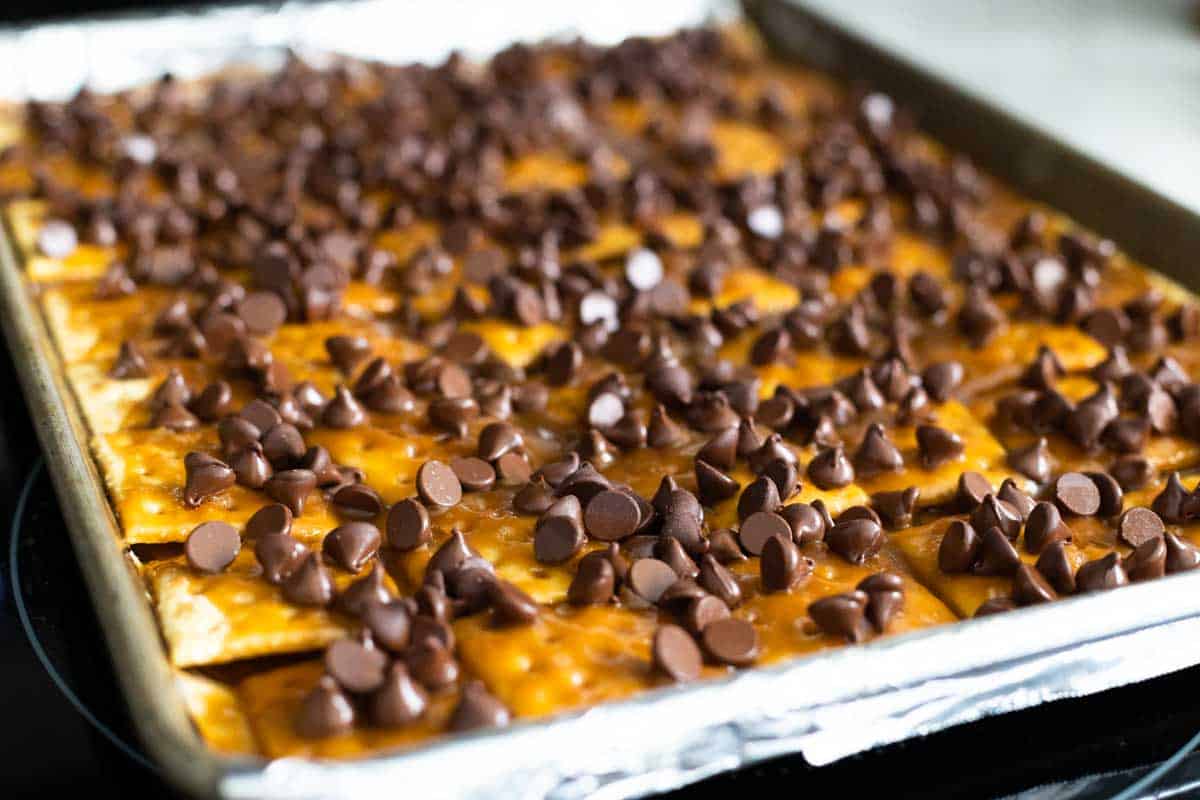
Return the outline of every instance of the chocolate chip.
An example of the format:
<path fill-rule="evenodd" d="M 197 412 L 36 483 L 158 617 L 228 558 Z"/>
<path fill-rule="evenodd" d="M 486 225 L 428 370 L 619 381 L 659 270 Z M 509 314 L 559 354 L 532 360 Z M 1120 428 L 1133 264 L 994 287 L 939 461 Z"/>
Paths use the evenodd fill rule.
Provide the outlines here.
<path fill-rule="evenodd" d="M 938 557 L 939 569 L 948 574 L 969 572 L 978 558 L 981 541 L 975 529 L 967 522 L 953 519 L 947 527 L 939 546 Z"/>
<path fill-rule="evenodd" d="M 388 668 L 382 684 L 370 697 L 369 706 L 371 720 L 375 725 L 386 728 L 407 726 L 420 718 L 428 707 L 428 697 L 424 690 L 413 679 L 404 664 L 395 661 Z"/>
<path fill-rule="evenodd" d="M 489 583 L 488 596 L 493 612 L 493 620 L 500 625 L 526 625 L 536 620 L 539 611 L 537 603 L 523 591 L 510 582 L 502 580 L 494 580 Z"/>
<path fill-rule="evenodd" d="M 1175 534 L 1169 532 L 1164 535 L 1164 540 L 1167 551 L 1166 558 L 1166 569 L 1167 575 L 1190 570 L 1200 566 L 1200 549 Z"/>
<path fill-rule="evenodd" d="M 333 678 L 329 676 L 323 676 L 316 687 L 303 698 L 296 720 L 296 731 L 303 737 L 313 739 L 325 738 L 345 733 L 353 729 L 355 721 L 354 707 Z"/>
<path fill-rule="evenodd" d="M 1015 610 L 1017 606 L 1014 600 L 1010 597 L 1004 596 L 990 598 L 980 605 L 976 610 L 974 614 L 975 617 L 982 617 L 1005 612 Z"/>
<path fill-rule="evenodd" d="M 308 554 L 308 548 L 302 543 L 285 533 L 267 531 L 256 535 L 255 544 L 255 556 L 262 568 L 264 577 L 272 584 L 279 584 L 289 577 L 304 561 Z"/>
<path fill-rule="evenodd" d="M 1116 588 L 1129 584 L 1129 579 L 1121 563 L 1120 557 L 1114 552 L 1095 560 L 1087 562 L 1080 566 L 1076 574 L 1076 580 L 1077 590 L 1082 593 Z"/>
<path fill-rule="evenodd" d="M 294 516 L 300 516 L 303 512 L 306 499 L 316 487 L 317 481 L 315 474 L 307 469 L 290 469 L 275 473 L 263 486 L 265 493 L 274 500 L 287 506 Z"/>
<path fill-rule="evenodd" d="M 964 376 L 964 370 L 961 364 L 955 361 L 931 363 L 921 374 L 922 386 L 929 397 L 938 403 L 945 403 L 961 383 Z"/>
<path fill-rule="evenodd" d="M 367 604 L 362 613 L 363 623 L 371 633 L 373 640 L 381 646 L 395 653 L 401 652 L 409 645 L 412 626 L 412 614 L 406 601 L 395 600 L 382 603 Z"/>
<path fill-rule="evenodd" d="M 929 470 L 935 469 L 945 463 L 958 458 L 964 452 L 964 445 L 961 438 L 951 431 L 932 425 L 919 425 L 915 432 L 922 465 Z"/>
<path fill-rule="evenodd" d="M 342 516 L 357 520 L 372 520 L 383 510 L 383 503 L 378 493 L 367 485 L 360 483 L 353 483 L 342 487 L 333 494 L 331 501 L 334 508 Z"/>
<path fill-rule="evenodd" d="M 992 490 L 991 484 L 986 477 L 977 472 L 969 471 L 961 474 L 957 485 L 954 506 L 961 511 L 966 512 L 974 510 Z"/>
<path fill-rule="evenodd" d="M 531 478 L 533 470 L 525 456 L 521 453 L 515 452 L 509 452 L 497 459 L 495 465 L 498 482 L 504 486 L 516 486 L 523 485 Z"/>
<path fill-rule="evenodd" d="M 302 435 L 296 427 L 288 423 L 280 422 L 269 429 L 259 428 L 265 431 L 262 437 L 262 452 L 272 466 L 278 469 L 287 469 L 298 464 L 306 452 L 306 446 Z"/>
<path fill-rule="evenodd" d="M 637 529 L 641 520 L 641 514 L 636 500 L 628 494 L 614 490 L 608 490 L 599 493 L 588 502 L 584 516 L 585 527 L 589 535 L 602 541 L 619 541 L 634 533 Z"/>
<path fill-rule="evenodd" d="M 652 411 L 647 429 L 647 444 L 654 448 L 670 448 L 678 445 L 684 440 L 684 433 L 681 427 L 673 421 L 663 406 L 659 403 Z"/>
<path fill-rule="evenodd" d="M 701 643 L 707 656 L 718 663 L 736 666 L 747 666 L 757 659 L 759 651 L 758 634 L 752 624 L 742 619 L 730 617 L 713 621 L 704 628 L 701 634 Z"/>
<path fill-rule="evenodd" d="M 1046 579 L 1034 568 L 1027 564 L 1021 564 L 1017 569 L 1013 579 L 1013 599 L 1017 605 L 1023 606 L 1039 604 L 1057 599 L 1057 595 L 1054 589 Z"/>
<path fill-rule="evenodd" d="M 453 731 L 465 731 L 508 726 L 512 717 L 507 708 L 496 698 L 490 694 L 481 681 L 471 681 L 464 686 L 460 700 L 449 720 L 449 729 Z"/>
<path fill-rule="evenodd" d="M 829 596 L 818 600 L 809 605 L 807 611 L 809 616 L 822 632 L 828 635 L 842 638 L 850 642 L 862 642 L 870 635 L 870 626 L 864 615 L 868 599 L 866 592 L 856 591 L 849 593 Z"/>
<path fill-rule="evenodd" d="M 534 555 L 540 563 L 555 564 L 565 562 L 575 555 L 583 546 L 585 539 L 583 528 L 578 515 L 554 514 L 553 507 L 538 521 L 534 534 Z"/>
<path fill-rule="evenodd" d="M 655 631 L 651 647 L 652 662 L 656 669 L 675 682 L 687 682 L 699 677 L 702 666 L 702 657 L 700 649 L 687 631 L 677 625 L 663 624 Z"/>
<path fill-rule="evenodd" d="M 385 604 L 391 601 L 391 594 L 385 582 L 385 570 L 377 559 L 367 574 L 351 583 L 336 596 L 335 609 L 348 616 L 358 618 L 362 617 L 368 607 L 379 604 Z"/>
<path fill-rule="evenodd" d="M 457 681 L 459 674 L 459 667 L 446 643 L 435 635 L 427 635 L 418 639 L 414 630 L 413 642 L 404 654 L 404 662 L 411 675 L 432 693 L 449 687 Z M 429 618 L 417 617 L 413 622 Z"/>
<path fill-rule="evenodd" d="M 670 565 L 663 561 L 655 558 L 642 558 L 633 562 L 628 573 L 628 584 L 631 590 L 640 598 L 651 604 L 656 603 L 667 589 L 679 579 L 678 573 Z"/>
<path fill-rule="evenodd" d="M 833 551 L 851 563 L 862 564 L 880 550 L 886 538 L 880 525 L 875 521 L 868 519 L 851 519 L 837 522 L 825 535 L 825 541 Z"/>
<path fill-rule="evenodd" d="M 1090 516 L 1096 514 L 1100 507 L 1100 494 L 1096 485 L 1088 476 L 1081 473 L 1073 472 L 1061 475 L 1056 481 L 1054 487 L 1054 496 L 1057 503 L 1064 511 L 1079 516 Z"/>
<path fill-rule="evenodd" d="M 465 491 L 488 491 L 494 487 L 496 480 L 496 473 L 493 467 L 485 461 L 476 457 L 458 457 L 451 460 L 449 465 Z"/>
<path fill-rule="evenodd" d="M 905 599 L 905 590 L 904 579 L 897 573 L 884 571 L 871 575 L 859 582 L 857 590 L 866 593 L 868 600 L 865 615 L 877 632 L 884 633 L 893 618 L 902 610 Z"/>
<path fill-rule="evenodd" d="M 1011 450 L 1008 455 L 1008 463 L 1014 470 L 1038 483 L 1044 483 L 1049 479 L 1051 469 L 1047 443 L 1044 436 L 1029 445 Z"/>
<path fill-rule="evenodd" d="M 232 469 L 222 462 L 206 454 L 198 452 L 190 452 L 185 458 L 185 484 L 183 497 L 184 505 L 190 508 L 195 508 L 204 500 L 217 494 L 234 485 L 236 477 Z"/>
<path fill-rule="evenodd" d="M 980 575 L 996 575 L 1011 576 L 1022 561 L 1008 536 L 999 527 L 991 527 L 982 534 L 976 561 L 973 567 L 973 573 Z"/>
<path fill-rule="evenodd" d="M 1025 527 L 1025 549 L 1029 552 L 1035 554 L 1042 552 L 1052 542 L 1061 540 L 1066 541 L 1072 539 L 1072 532 L 1062 519 L 1057 506 L 1046 502 L 1039 502 L 1034 507 L 1028 517 Z"/>
<path fill-rule="evenodd" d="M 345 376 L 350 376 L 356 368 L 370 358 L 372 350 L 370 343 L 366 338 L 360 336 L 344 335 L 335 335 L 326 339 L 324 343 L 326 351 L 336 368 Z"/>
<path fill-rule="evenodd" d="M 289 574 L 283 580 L 281 585 L 284 599 L 295 605 L 320 607 L 327 606 L 332 602 L 336 590 L 333 580 L 324 564 L 320 553 L 312 552 Z"/>
<path fill-rule="evenodd" d="M 1166 574 L 1167 548 L 1166 542 L 1162 536 L 1158 536 L 1145 541 L 1123 560 L 1122 565 L 1130 580 L 1135 582 L 1159 578 Z"/>
<path fill-rule="evenodd" d="M 915 487 L 909 487 L 903 490 L 880 492 L 871 495 L 871 507 L 876 512 L 884 526 L 890 530 L 897 530 L 905 528 L 911 525 L 916 503 L 920 495 L 919 489 Z"/>
<path fill-rule="evenodd" d="M 1136 507 L 1128 510 L 1121 516 L 1117 526 L 1119 539 L 1132 547 L 1136 548 L 1149 541 L 1162 538 L 1165 531 L 1164 523 L 1152 509 Z"/>
<path fill-rule="evenodd" d="M 897 471 L 903 469 L 903 459 L 900 452 L 887 436 L 882 426 L 874 422 L 868 428 L 859 447 L 854 456 L 854 473 L 860 477 L 869 477 L 888 471 Z M 810 478 L 812 468 L 810 463 Z"/>
<path fill-rule="evenodd" d="M 696 458 L 720 470 L 729 470 L 733 468 L 737 459 L 738 428 L 730 427 L 720 432 L 706 443 L 696 454 Z"/>
<path fill-rule="evenodd" d="M 322 423 L 328 427 L 338 429 L 348 429 L 356 427 L 366 422 L 366 414 L 359 403 L 345 386 L 340 385 L 336 388 L 334 397 L 326 406 L 322 414 Z"/>
<path fill-rule="evenodd" d="M 775 592 L 786 591 L 809 575 L 812 570 L 812 562 L 802 557 L 799 550 L 790 538 L 777 535 L 767 538 L 761 549 L 760 574 L 762 587 L 765 592 Z"/>
<path fill-rule="evenodd" d="M 1192 508 L 1195 502 L 1193 494 L 1183 486 L 1178 472 L 1174 472 L 1169 476 L 1165 486 L 1152 502 L 1152 509 L 1165 524 L 1179 524 L 1185 522 L 1190 517 Z"/>
<path fill-rule="evenodd" d="M 376 554 L 381 543 L 381 536 L 377 527 L 369 522 L 359 521 L 351 521 L 335 528 L 323 538 L 323 554 L 350 572 L 358 572 Z"/>
<path fill-rule="evenodd" d="M 182 406 L 175 404 L 167 404 L 160 407 L 154 414 L 151 421 L 151 427 L 162 428 L 175 432 L 189 431 L 198 428 L 201 424 L 199 418 Z"/>
<path fill-rule="evenodd" d="M 282 299 L 276 293 L 267 291 L 248 292 L 237 306 L 237 313 L 244 323 L 249 333 L 259 336 L 269 336 L 287 319 L 287 309 Z"/>
<path fill-rule="evenodd" d="M 462 485 L 450 467 L 441 461 L 431 460 L 422 464 L 417 473 L 416 486 L 421 499 L 426 505 L 441 508 L 449 508 L 458 504 L 462 499 Z"/>
<path fill-rule="evenodd" d="M 200 524 L 189 533 L 185 542 L 184 551 L 189 564 L 193 568 L 201 572 L 212 574 L 223 572 L 236 558 L 241 548 L 241 539 L 236 529 L 227 523 L 216 521 L 211 521 Z"/>
<path fill-rule="evenodd" d="M 1124 491 L 1135 491 L 1148 485 L 1155 479 L 1157 472 L 1145 457 L 1132 455 L 1119 457 L 1109 468 L 1109 472 Z"/>
<path fill-rule="evenodd" d="M 781 503 L 779 492 L 775 482 L 767 477 L 763 476 L 756 479 L 746 487 L 739 498 L 737 506 L 737 510 L 739 521 L 744 521 L 752 515 L 761 512 L 774 512 L 780 507 Z"/>
<path fill-rule="evenodd" d="M 706 506 L 712 507 L 736 495 L 741 485 L 731 477 L 703 461 L 698 459 L 695 463 L 695 469 L 697 486 L 701 502 Z"/>
<path fill-rule="evenodd" d="M 807 469 L 807 476 L 818 488 L 826 491 L 846 486 L 854 480 L 855 474 L 854 468 L 841 447 L 828 447 L 821 450 L 810 462 Z"/>
<path fill-rule="evenodd" d="M 190 410 L 203 420 L 209 422 L 213 422 L 232 411 L 233 399 L 232 388 L 224 381 L 216 381 L 205 387 L 190 403 Z"/>
<path fill-rule="evenodd" d="M 449 536 L 436 550 L 426 566 L 426 576 L 427 580 L 440 573 L 442 578 L 458 569 L 467 559 L 479 555 L 471 549 L 460 529 L 454 528 Z"/>
<path fill-rule="evenodd" d="M 352 638 L 342 638 L 330 644 L 325 651 L 323 662 L 327 673 L 335 679 L 342 688 L 349 692 L 363 694 L 373 691 L 383 685 L 388 659 L 385 653 L 371 645 Z"/>
<path fill-rule="evenodd" d="M 742 548 L 752 555 L 760 555 L 767 542 L 771 538 L 782 538 L 790 541 L 792 537 L 792 529 L 786 520 L 777 513 L 763 511 L 751 514 L 741 523 L 738 534 L 738 538 Z"/>
<path fill-rule="evenodd" d="M 569 602 L 574 605 L 604 604 L 612 600 L 617 578 L 610 559 L 601 550 L 586 555 L 579 561 L 576 572 L 568 589 L 567 597 Z"/>
<path fill-rule="evenodd" d="M 402 551 L 412 550 L 430 541 L 432 537 L 429 513 L 422 504 L 412 497 L 396 502 L 389 510 L 385 524 L 388 542 L 390 546 Z"/>
<path fill-rule="evenodd" d="M 539 515 L 546 511 L 553 503 L 555 499 L 553 491 L 543 477 L 536 477 L 525 484 L 513 497 L 513 509 L 520 514 L 526 514 Z"/>

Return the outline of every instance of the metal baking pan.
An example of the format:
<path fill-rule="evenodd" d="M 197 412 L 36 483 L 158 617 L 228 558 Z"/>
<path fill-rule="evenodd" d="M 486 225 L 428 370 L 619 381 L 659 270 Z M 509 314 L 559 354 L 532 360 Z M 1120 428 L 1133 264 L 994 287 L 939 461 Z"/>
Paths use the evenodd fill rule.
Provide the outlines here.
<path fill-rule="evenodd" d="M 1062 698 L 1088 694 L 1200 663 L 1200 571 L 1006 614 L 891 637 L 688 687 L 667 689 L 581 711 L 433 743 L 419 749 L 344 763 L 285 758 L 271 762 L 217 756 L 201 742 L 184 711 L 144 590 L 124 554 L 119 530 L 88 448 L 86 430 L 9 239 L 0 235 L 0 316 L 80 563 L 143 745 L 169 779 L 191 794 L 232 798 L 370 797 L 394 794 L 397 785 L 463 797 L 569 798 L 587 795 L 618 798 L 665 790 L 774 756 L 799 752 L 814 765 L 986 716 Z M 886 89 L 914 109 L 927 130 L 973 155 L 985 168 L 1100 231 L 1152 266 L 1196 287 L 1188 259 L 1200 248 L 1200 218 L 997 110 L 785 0 L 745 0 L 744 9 L 778 51 Z M 75 36 L 89 54 L 78 78 L 93 76 L 108 89 L 145 79 L 189 55 L 186 47 L 206 44 L 188 63 L 197 72 L 237 61 L 269 62 L 283 44 L 365 53 L 357 35 L 380 2 L 237 8 L 206 14 L 54 25 L 0 35 L 0 62 L 30 54 L 37 42 Z M 711 4 L 686 1 L 653 5 L 655 19 L 638 23 L 637 32 L 657 32 L 706 18 Z M 536 38 L 558 32 L 543 18 L 520 14 L 517 4 L 498 4 L 510 18 L 500 36 Z M 629 33 L 644 9 L 626 1 L 607 4 L 600 39 Z M 503 45 L 485 23 L 460 29 L 474 52 Z M 140 41 L 172 62 L 131 57 L 113 43 Z M 37 93 L 70 91 L 70 76 L 58 75 L 58 86 Z M 214 49 L 214 30 L 225 30 L 228 46 Z M 345 39 L 331 32 L 331 20 L 339 23 Z M 414 56 L 393 42 L 392 53 Z"/>

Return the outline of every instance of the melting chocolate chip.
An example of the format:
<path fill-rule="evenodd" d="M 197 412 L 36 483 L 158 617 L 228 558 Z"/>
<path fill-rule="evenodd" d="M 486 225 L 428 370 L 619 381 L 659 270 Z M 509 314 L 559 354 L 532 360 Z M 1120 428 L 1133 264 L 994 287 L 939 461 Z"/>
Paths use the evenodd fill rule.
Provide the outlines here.
<path fill-rule="evenodd" d="M 668 678 L 676 682 L 688 682 L 699 677 L 702 666 L 702 657 L 700 649 L 687 631 L 677 625 L 666 624 L 658 626 L 650 648 L 654 667 Z"/>
<path fill-rule="evenodd" d="M 990 527 L 981 537 L 976 561 L 973 567 L 973 573 L 980 575 L 996 575 L 1011 576 L 1021 563 L 1019 555 L 1007 535 L 999 527 Z"/>
<path fill-rule="evenodd" d="M 211 521 L 200 524 L 188 534 L 184 547 L 185 555 L 190 566 L 201 572 L 213 574 L 222 572 L 234 561 L 241 549 L 241 539 L 236 529 L 227 523 L 216 521 Z"/>
<path fill-rule="evenodd" d="M 854 471 L 858 477 L 868 477 L 888 471 L 897 471 L 903 469 L 903 458 L 900 452 L 887 436 L 882 426 L 874 422 L 868 428 L 859 447 L 854 456 Z"/>
<path fill-rule="evenodd" d="M 1129 579 L 1121 563 L 1120 557 L 1114 552 L 1095 560 L 1087 562 L 1080 566 L 1076 574 L 1077 591 L 1083 593 L 1117 588 L 1129 584 Z"/>
<path fill-rule="evenodd" d="M 381 536 L 378 528 L 369 522 L 359 521 L 351 521 L 339 526 L 326 535 L 323 541 L 323 551 L 325 556 L 331 559 L 341 567 L 351 572 L 359 572 L 376 553 L 381 543 Z"/>
<path fill-rule="evenodd" d="M 752 624 L 742 619 L 725 616 L 710 621 L 702 627 L 700 636 L 704 651 L 711 659 L 719 663 L 737 666 L 747 666 L 755 661 L 759 651 L 758 635 Z"/>
<path fill-rule="evenodd" d="M 974 528 L 967 522 L 960 520 L 952 520 L 947 527 L 939 546 L 938 557 L 939 569 L 948 574 L 969 572 L 978 559 L 981 543 L 980 538 Z"/>
<path fill-rule="evenodd" d="M 1122 565 L 1130 580 L 1136 582 L 1158 578 L 1166 574 L 1167 548 L 1165 540 L 1161 535 L 1146 540 L 1123 560 Z"/>
<path fill-rule="evenodd" d="M 463 686 L 461 698 L 449 721 L 449 729 L 455 731 L 464 731 L 507 726 L 512 718 L 507 708 L 485 688 L 481 681 L 472 681 Z"/>
<path fill-rule="evenodd" d="M 957 434 L 934 425 L 921 425 L 916 428 L 916 437 L 922 465 L 929 470 L 935 469 L 944 464 L 961 456 L 964 451 L 964 445 L 962 440 Z"/>
<path fill-rule="evenodd" d="M 1164 540 L 1167 552 L 1166 557 L 1166 573 L 1171 574 L 1190 570 L 1200 566 L 1200 550 L 1186 540 L 1168 531 L 1164 536 Z"/>
<path fill-rule="evenodd" d="M 403 663 L 395 662 L 388 667 L 386 675 L 380 687 L 371 695 L 369 703 L 370 718 L 374 724 L 385 728 L 406 726 L 420 718 L 425 712 L 428 706 L 428 695 L 411 676 Z"/>
<path fill-rule="evenodd" d="M 865 616 L 868 598 L 865 592 L 857 591 L 822 598 L 810 604 L 807 610 L 809 616 L 823 633 L 853 642 L 863 642 L 870 634 L 870 625 Z"/>
<path fill-rule="evenodd" d="M 446 464 L 437 460 L 430 460 L 422 464 L 417 473 L 416 486 L 420 498 L 426 505 L 441 508 L 450 508 L 462 501 L 462 485 L 452 469 Z"/>
<path fill-rule="evenodd" d="M 854 468 L 841 447 L 828 447 L 821 450 L 809 463 L 806 474 L 813 484 L 819 488 L 826 491 L 846 486 L 854 480 L 855 474 Z"/>
<path fill-rule="evenodd" d="M 354 726 L 356 717 L 354 708 L 349 699 L 342 691 L 333 677 L 323 676 L 316 687 L 303 699 L 296 721 L 296 730 L 302 737 L 313 739 L 325 738 L 349 732 Z"/>
<path fill-rule="evenodd" d="M 186 507 L 195 508 L 204 500 L 217 494 L 234 485 L 236 477 L 232 469 L 224 463 L 209 455 L 198 452 L 187 453 L 184 461 L 186 477 L 183 498 Z"/>
<path fill-rule="evenodd" d="M 1008 464 L 1019 473 L 1038 483 L 1045 483 L 1051 475 L 1050 459 L 1046 439 L 1042 437 L 1029 445 L 1017 448 L 1008 453 Z"/>
<path fill-rule="evenodd" d="M 1049 582 L 1041 575 L 1039 571 L 1027 564 L 1021 564 L 1014 573 L 1012 596 L 1015 603 L 1021 606 L 1033 605 L 1047 602 L 1057 599 L 1057 594 Z"/>
<path fill-rule="evenodd" d="M 313 552 L 306 555 L 299 565 L 283 578 L 281 585 L 284 599 L 295 605 L 320 607 L 327 606 L 332 602 L 335 592 L 335 586 L 332 578 L 324 564 L 320 553 Z"/>
<path fill-rule="evenodd" d="M 881 526 L 872 519 L 860 519 L 841 520 L 825 533 L 825 541 L 833 551 L 851 563 L 862 564 L 880 550 L 886 538 Z"/>
<path fill-rule="evenodd" d="M 804 579 L 811 573 L 812 563 L 801 556 L 800 551 L 790 538 L 777 535 L 767 538 L 761 549 L 760 571 L 762 588 L 767 592 L 775 592 L 786 591 Z"/>
<path fill-rule="evenodd" d="M 306 469 L 290 469 L 275 473 L 263 486 L 265 493 L 274 500 L 288 507 L 293 516 L 300 516 L 303 512 L 304 506 L 307 498 L 317 486 L 317 479 L 314 473 Z"/>

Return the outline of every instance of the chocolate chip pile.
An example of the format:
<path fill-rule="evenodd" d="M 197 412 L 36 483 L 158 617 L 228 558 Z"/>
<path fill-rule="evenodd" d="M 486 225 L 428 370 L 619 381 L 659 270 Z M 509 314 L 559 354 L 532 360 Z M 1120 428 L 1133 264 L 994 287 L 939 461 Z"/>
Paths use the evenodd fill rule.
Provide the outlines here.
<path fill-rule="evenodd" d="M 769 618 L 745 611 L 747 596 L 786 595 L 829 578 L 828 558 L 861 573 L 785 623 L 831 642 L 862 642 L 887 632 L 908 608 L 913 577 L 880 555 L 896 532 L 939 524 L 935 575 L 911 569 L 936 594 L 967 576 L 1002 577 L 1012 585 L 979 605 L 979 615 L 1196 568 L 1200 555 L 1179 527 L 1200 516 L 1200 500 L 1173 474 L 1148 507 L 1125 500 L 1183 464 L 1150 452 L 1159 443 L 1200 439 L 1200 390 L 1185 354 L 1200 328 L 1197 306 L 1156 289 L 1108 243 L 1002 196 L 963 157 L 937 153 L 886 95 L 811 90 L 803 100 L 738 42 L 710 29 L 601 49 L 582 43 L 510 47 L 482 66 L 455 56 L 435 67 L 339 62 L 320 70 L 292 58 L 280 72 L 254 79 L 216 78 L 199 93 L 167 77 L 144 93 L 28 105 L 29 141 L 5 151 L 1 163 L 32 160 L 35 195 L 49 206 L 36 243 L 44 256 L 66 260 L 84 244 L 118 248 L 94 289 L 99 300 L 165 287 L 180 294 L 120 345 L 107 377 L 155 382 L 145 402 L 148 427 L 180 435 L 216 428 L 219 450 L 187 452 L 179 501 L 192 511 L 223 503 L 235 486 L 261 494 L 262 505 L 242 527 L 210 519 L 191 528 L 181 552 L 196 574 L 222 575 L 250 545 L 262 576 L 292 605 L 349 619 L 352 632 L 324 650 L 323 675 L 297 708 L 294 730 L 308 738 L 416 724 L 439 693 L 457 692 L 450 730 L 506 725 L 513 715 L 492 688 L 463 674 L 453 622 L 480 614 L 498 631 L 526 628 L 566 608 L 613 607 L 656 616 L 647 671 L 670 682 L 758 662 Z M 467 505 L 533 521 L 527 548 L 540 571 L 570 575 L 563 604 L 539 603 L 444 519 Z M 392 502 L 359 465 L 338 462 L 314 432 L 360 432 L 393 422 L 436 443 L 415 472 L 410 495 Z M 782 155 L 767 169 L 726 174 L 720 126 L 737 124 L 775 142 Z M 331 388 L 296 374 L 272 337 L 303 324 L 339 377 Z M 505 165 L 552 152 L 579 180 L 515 189 Z M 422 356 L 396 360 L 368 335 L 318 333 L 327 322 L 368 319 L 385 338 L 419 344 Z M 40 164 L 64 155 L 111 183 L 111 191 L 82 191 Z M 317 548 L 292 533 L 317 496 L 339 517 Z M 1067 548 L 1085 523 L 1110 534 L 1109 554 L 1076 566 Z M 960 468 L 980 446 L 953 421 L 965 415 L 1002 454 L 988 474 Z M 438 234 L 402 259 L 382 243 L 387 233 L 431 222 Z M 580 256 L 615 224 L 635 233 L 617 255 Z M 950 255 L 942 268 L 897 260 L 901 239 Z M 1108 355 L 1085 365 L 1052 343 L 1071 333 Z M 551 330 L 530 359 L 512 358 L 501 343 Z M 388 563 L 419 554 L 428 558 L 414 586 Z M 697 224 L 693 242 L 663 223 L 682 214 Z M 620 106 L 644 110 L 644 120 L 620 126 L 609 113 Z M 392 301 L 379 313 L 354 300 L 360 289 Z M 632 487 L 640 474 L 661 475 L 653 492 Z M 1063 386 L 1091 380 L 1085 395 Z"/>

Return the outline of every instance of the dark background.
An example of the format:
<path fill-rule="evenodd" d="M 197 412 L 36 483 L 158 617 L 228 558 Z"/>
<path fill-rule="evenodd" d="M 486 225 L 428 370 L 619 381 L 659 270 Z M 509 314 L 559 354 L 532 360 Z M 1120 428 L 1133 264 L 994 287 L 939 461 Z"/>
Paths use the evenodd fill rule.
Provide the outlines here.
<path fill-rule="evenodd" d="M 183 0 L 179 2 L 149 2 L 134 0 L 42 0 L 36 3 L 29 0 L 4 0 L 0 5 L 0 22 L 9 23 L 36 21 L 65 17 L 86 13 L 104 13 L 137 10 L 147 10 L 159 8 L 181 8 L 222 4 L 211 0 L 205 2 L 197 2 L 193 0 Z"/>
<path fill-rule="evenodd" d="M 1054 796 L 1108 796 L 1137 777 L 1145 766 L 1166 759 L 1200 727 L 1200 711 L 1193 702 L 1200 679 L 1199 667 L 1131 687 L 983 721 L 813 770 L 797 758 L 781 759 L 747 771 L 705 781 L 689 795 L 770 791 L 784 781 L 811 796 L 858 796 L 885 791 L 890 796 L 989 797 L 1065 780 Z M 0 797 L 50 796 L 82 789 L 105 796 L 123 790 L 140 797 L 169 795 L 157 778 L 111 744 L 68 703 L 35 656 L 16 614 L 12 589 L 18 588 L 31 613 L 32 627 L 56 668 L 97 718 L 119 738 L 135 744 L 83 586 L 45 473 L 34 480 L 17 547 L 21 586 L 10 587 L 9 526 L 0 526 L 0 758 Z M 11 389 L 0 396 L 0 522 L 12 519 L 18 494 L 39 457 L 23 398 Z M 56 18 L 85 11 L 123 11 L 168 6 L 129 0 L 39 0 L 0 0 L 0 22 Z M 14 387 L 16 380 L 7 350 L 0 350 L 0 386 Z M 1166 782 L 1177 787 L 1194 778 L 1200 765 L 1190 760 Z M 175 2 L 170 7 L 213 5 Z"/>

